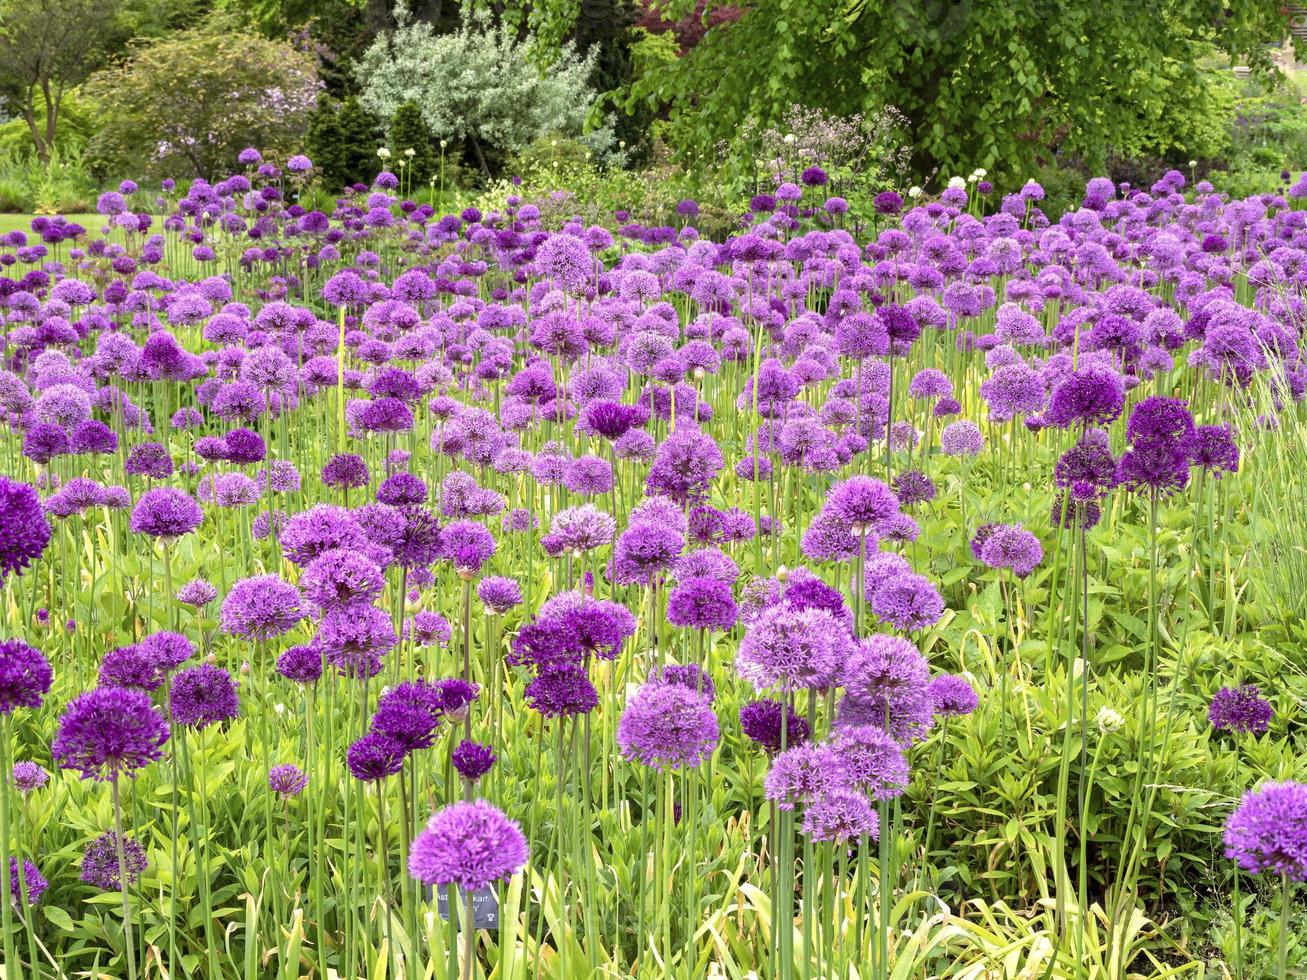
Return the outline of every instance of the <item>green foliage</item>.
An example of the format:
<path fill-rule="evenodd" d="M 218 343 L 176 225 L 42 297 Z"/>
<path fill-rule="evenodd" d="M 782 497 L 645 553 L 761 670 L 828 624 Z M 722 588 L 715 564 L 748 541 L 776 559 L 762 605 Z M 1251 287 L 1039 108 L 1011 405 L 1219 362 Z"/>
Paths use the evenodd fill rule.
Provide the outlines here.
<path fill-rule="evenodd" d="M 1268 0 L 1163 0 L 1148 4 L 1104 4 L 1087 0 L 976 0 L 963 4 L 934 0 L 824 0 L 798 5 L 786 0 L 763 0 L 748 5 L 737 22 L 716 28 L 670 70 L 638 78 L 636 92 L 667 104 L 676 145 L 702 147 L 730 137 L 750 114 L 774 124 L 789 105 L 801 102 L 844 116 L 895 105 L 911 120 L 917 170 L 959 173 L 980 165 L 997 174 L 1024 179 L 1056 149 L 1081 155 L 1092 169 L 1101 169 L 1109 154 L 1192 146 L 1198 154 L 1216 135 L 1201 119 L 1216 97 L 1203 80 L 1199 60 L 1214 45 L 1260 68 L 1269 63 L 1260 43 L 1281 37 L 1286 25 L 1278 4 Z M 667 17 L 681 16 L 692 8 L 691 0 L 677 0 L 667 6 Z"/>
<path fill-rule="evenodd" d="M 581 58 L 570 45 L 564 45 L 548 65 L 541 66 L 535 40 L 521 40 L 504 22 L 492 28 L 484 18 L 469 18 L 453 33 L 438 36 L 429 24 L 410 21 L 404 11 L 399 29 L 378 38 L 361 59 L 358 69 L 363 105 L 382 118 L 392 118 L 402 104 L 413 101 L 421 108 L 423 119 L 437 138 L 466 141 L 484 172 L 490 175 L 493 163 L 544 135 L 556 132 L 584 142 L 601 158 L 611 161 L 614 140 L 611 125 L 589 126 L 596 96 L 588 83 L 595 58 Z"/>
<path fill-rule="evenodd" d="M 436 138 L 424 121 L 419 107 L 414 102 L 406 102 L 397 109 L 390 123 L 390 147 L 397 156 L 405 158 L 405 166 L 408 178 L 415 184 L 424 184 L 439 175 L 440 156 L 436 143 Z"/>
<path fill-rule="evenodd" d="M 319 179 L 332 194 L 355 182 L 370 183 L 380 168 L 376 151 L 384 142 L 383 133 L 375 117 L 364 109 L 357 98 L 351 96 L 338 106 L 323 95 L 310 118 L 305 136 L 305 149 L 314 163 Z"/>
<path fill-rule="evenodd" d="M 70 214 L 91 211 L 97 195 L 97 187 L 78 148 L 74 145 L 53 148 L 47 161 L 42 162 L 30 148 L 30 144 L 25 144 L 19 149 L 0 149 L 0 213 Z"/>
<path fill-rule="evenodd" d="M 133 47 L 125 61 L 95 74 L 86 84 L 86 96 L 98 106 L 103 125 L 90 144 L 100 166 L 120 172 L 212 177 L 235 166 L 235 157 L 242 147 L 253 144 L 268 154 L 298 150 L 320 86 L 313 59 L 289 44 L 240 32 L 229 22 L 214 18 L 197 27 Z"/>

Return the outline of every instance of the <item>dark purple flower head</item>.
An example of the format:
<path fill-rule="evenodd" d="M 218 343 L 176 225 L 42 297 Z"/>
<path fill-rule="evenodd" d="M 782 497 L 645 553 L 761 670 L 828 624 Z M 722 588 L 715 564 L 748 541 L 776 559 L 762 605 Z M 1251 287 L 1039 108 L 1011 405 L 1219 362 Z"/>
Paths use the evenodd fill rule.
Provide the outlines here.
<path fill-rule="evenodd" d="M 36 649 L 17 639 L 0 641 L 0 715 L 8 715 L 18 707 L 39 708 L 52 685 L 53 671 L 46 657 Z"/>
<path fill-rule="evenodd" d="M 1307 881 L 1307 785 L 1291 781 L 1279 783 L 1271 782 L 1247 793 L 1227 821 L 1224 834 L 1225 854 L 1247 872 L 1254 874 L 1264 872 L 1286 876 L 1294 882 Z"/>
<path fill-rule="evenodd" d="M 810 734 L 807 722 L 792 708 L 788 708 L 783 716 L 781 703 L 771 699 L 760 699 L 746 703 L 739 711 L 741 728 L 745 735 L 770 753 L 780 752 L 783 747 L 795 746 L 805 742 Z M 784 716 L 785 722 L 782 734 L 782 720 Z"/>
<path fill-rule="evenodd" d="M 323 617 L 314 639 L 314 645 L 322 651 L 327 659 L 345 676 L 367 678 L 375 675 L 381 669 L 382 658 L 399 643 L 391 616 L 381 609 L 369 603 L 355 603 L 334 608 Z"/>
<path fill-rule="evenodd" d="M 473 782 L 477 781 L 489 771 L 498 758 L 490 746 L 464 739 L 455 748 L 451 754 L 451 761 L 463 779 Z"/>
<path fill-rule="evenodd" d="M 479 696 L 479 686 L 460 678 L 446 678 L 432 682 L 431 686 L 444 712 L 454 720 L 462 721 L 471 704 Z"/>
<path fill-rule="evenodd" d="M 434 814 L 426 828 L 414 838 L 409 859 L 409 872 L 416 879 L 430 885 L 456 885 L 466 892 L 473 892 L 510 877 L 524 866 L 528 858 L 528 847 L 519 827 L 499 810 L 483 800 L 453 804 Z"/>
<path fill-rule="evenodd" d="M 60 719 L 52 747 L 53 758 L 60 767 L 78 769 L 84 778 L 112 780 L 120 775 L 134 776 L 137 770 L 160 758 L 170 733 L 164 718 L 143 692 L 111 687 L 95 688 L 75 698 Z"/>
<path fill-rule="evenodd" d="M 614 579 L 621 584 L 651 584 L 656 576 L 669 570 L 684 545 L 683 533 L 675 527 L 653 520 L 646 519 L 634 520 L 619 537 L 614 549 Z"/>
<path fill-rule="evenodd" d="M 576 664 L 558 664 L 544 669 L 524 688 L 524 695 L 529 706 L 546 717 L 563 717 L 588 713 L 598 706 L 598 696 L 584 669 Z"/>
<path fill-rule="evenodd" d="M 152 657 L 137 645 L 129 645 L 109 651 L 102 659 L 98 674 L 98 683 L 103 686 L 113 686 L 151 691 L 157 690 L 164 682 L 164 675 Z"/>
<path fill-rule="evenodd" d="M 278 658 L 276 666 L 277 672 L 291 681 L 302 684 L 314 683 L 321 677 L 323 670 L 323 656 L 320 650 L 310 645 L 291 646 Z"/>
<path fill-rule="evenodd" d="M 716 687 L 711 675 L 697 664 L 668 664 L 651 672 L 650 680 L 673 684 L 680 684 L 705 695 L 711 703 L 715 701 Z"/>
<path fill-rule="evenodd" d="M 1193 418 L 1184 400 L 1159 396 L 1150 396 L 1139 403 L 1132 409 L 1127 425 L 1126 438 L 1132 444 L 1148 441 L 1184 442 L 1192 438 L 1194 431 Z"/>
<path fill-rule="evenodd" d="M 48 882 L 40 873 L 35 864 L 28 860 L 22 861 L 22 878 L 20 882 L 18 862 L 17 858 L 10 858 L 9 863 L 11 896 L 15 903 L 21 903 L 25 891 L 28 905 L 35 906 L 40 900 L 41 896 L 48 887 Z"/>
<path fill-rule="evenodd" d="M 496 543 L 492 534 L 482 525 L 474 521 L 464 519 L 453 522 L 443 529 L 441 536 L 442 557 L 452 563 L 459 572 L 476 574 L 496 551 Z"/>
<path fill-rule="evenodd" d="M 1261 734 L 1267 731 L 1274 712 L 1270 703 L 1261 697 L 1258 687 L 1250 684 L 1237 687 L 1224 687 L 1217 691 L 1210 704 L 1208 716 L 1213 727 L 1219 731 L 1230 731 Z"/>
<path fill-rule="evenodd" d="M 405 753 L 430 747 L 433 743 L 443 712 L 443 706 L 434 690 L 427 684 L 420 682 L 402 683 L 384 694 L 379 700 L 371 722 L 372 731 L 389 737 L 401 745 Z"/>
<path fill-rule="evenodd" d="M 934 483 L 926 474 L 918 470 L 907 470 L 897 475 L 893 481 L 894 492 L 903 508 L 910 507 L 919 503 L 928 502 L 934 498 L 937 491 Z"/>
<path fill-rule="evenodd" d="M 177 592 L 176 597 L 179 602 L 197 609 L 206 606 L 217 597 L 217 589 L 206 580 L 197 578 L 182 586 Z"/>
<path fill-rule="evenodd" d="M 195 655 L 195 646 L 188 638 L 181 634 L 170 631 L 158 631 L 142 638 L 136 645 L 140 651 L 149 657 L 159 671 L 166 675 Z"/>
<path fill-rule="evenodd" d="M 239 714 L 239 699 L 236 683 L 227 671 L 213 664 L 202 664 L 179 672 L 174 677 L 169 688 L 169 702 L 174 721 L 186 727 L 202 729 L 214 724 L 233 719 Z"/>
<path fill-rule="evenodd" d="M 1048 423 L 1063 428 L 1075 425 L 1104 425 L 1116 419 L 1123 409 L 1125 392 L 1123 379 L 1114 371 L 1093 367 L 1076 370 L 1054 388 L 1044 417 Z"/>
<path fill-rule="evenodd" d="M 355 454 L 339 454 L 332 457 L 322 468 L 321 478 L 324 485 L 339 489 L 359 488 L 367 486 L 370 477 L 367 465 L 361 457 Z"/>
<path fill-rule="evenodd" d="M 227 460 L 238 465 L 252 465 L 264 460 L 266 456 L 266 447 L 262 437 L 252 430 L 244 428 L 235 428 L 224 437 Z"/>
<path fill-rule="evenodd" d="M 354 778 L 366 782 L 378 781 L 401 771 L 406 753 L 400 742 L 384 734 L 369 732 L 350 745 L 346 755 L 347 766 Z"/>
<path fill-rule="evenodd" d="M 1182 490 L 1188 485 L 1190 466 L 1186 450 L 1188 441 L 1166 438 L 1145 438 L 1138 441 L 1126 450 L 1118 462 L 1115 478 L 1117 483 L 1135 492 L 1145 492 L 1167 495 Z"/>
<path fill-rule="evenodd" d="M 496 615 L 502 615 L 522 603 L 522 592 L 517 580 L 501 576 L 486 576 L 479 581 L 476 588 L 477 596 L 490 612 Z"/>
<path fill-rule="evenodd" d="M 1188 459 L 1192 465 L 1199 467 L 1219 479 L 1223 471 L 1237 472 L 1239 467 L 1240 453 L 1229 426 L 1206 425 L 1196 427 L 1193 436 L 1189 441 L 1187 448 Z"/>
<path fill-rule="evenodd" d="M 398 506 L 423 504 L 427 501 L 428 491 L 426 484 L 419 478 L 409 473 L 403 472 L 392 475 L 383 481 L 377 491 L 377 500 L 383 503 Z"/>
<path fill-rule="evenodd" d="M 204 519 L 199 504 L 185 491 L 169 487 L 159 487 L 146 492 L 138 501 L 131 514 L 130 527 L 133 532 L 161 538 L 169 541 L 194 531 Z"/>
<path fill-rule="evenodd" d="M 658 448 L 654 461 L 646 477 L 645 487 L 648 495 L 662 494 L 679 503 L 695 502 L 705 497 L 713 480 L 724 464 L 722 453 L 710 435 L 681 423 Z"/>
<path fill-rule="evenodd" d="M 122 891 L 121 870 L 118 859 L 118 838 L 116 832 L 111 830 L 101 835 L 87 845 L 83 853 L 80 875 L 80 881 L 108 891 Z M 138 841 L 124 835 L 121 842 L 128 886 L 134 885 L 148 865 L 146 851 Z"/>
<path fill-rule="evenodd" d="M 827 498 L 825 508 L 856 533 L 863 533 L 892 518 L 899 512 L 899 501 L 889 487 L 880 481 L 864 476 L 854 476 L 834 485 Z"/>

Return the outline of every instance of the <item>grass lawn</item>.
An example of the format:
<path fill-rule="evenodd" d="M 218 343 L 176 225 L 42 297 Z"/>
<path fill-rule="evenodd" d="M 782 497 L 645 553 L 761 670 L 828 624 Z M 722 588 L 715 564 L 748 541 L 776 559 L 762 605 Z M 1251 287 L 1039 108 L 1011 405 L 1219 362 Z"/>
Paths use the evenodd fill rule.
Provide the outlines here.
<path fill-rule="evenodd" d="M 31 229 L 30 224 L 35 215 L 29 214 L 6 214 L 0 214 L 0 234 L 6 234 L 14 230 L 19 230 L 30 233 Z M 68 220 L 82 225 L 89 230 L 98 231 L 104 218 L 97 214 L 71 214 L 65 216 Z"/>

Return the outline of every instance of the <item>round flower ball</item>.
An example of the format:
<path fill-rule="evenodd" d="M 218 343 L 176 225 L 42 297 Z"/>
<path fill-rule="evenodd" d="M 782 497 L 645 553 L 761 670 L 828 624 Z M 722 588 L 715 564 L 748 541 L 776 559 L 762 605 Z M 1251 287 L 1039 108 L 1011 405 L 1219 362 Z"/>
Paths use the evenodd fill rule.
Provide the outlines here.
<path fill-rule="evenodd" d="M 620 719 L 616 735 L 619 747 L 627 758 L 659 769 L 697 766 L 712 753 L 719 739 L 719 724 L 707 695 L 680 684 L 652 681 L 640 687 L 631 698 Z"/>
<path fill-rule="evenodd" d="M 0 641 L 0 714 L 8 714 L 18 707 L 39 708 L 43 702 L 44 695 L 50 690 L 53 674 L 50 664 L 44 656 L 34 648 L 19 640 Z"/>
<path fill-rule="evenodd" d="M 52 536 L 52 530 L 43 510 L 37 492 L 31 485 L 0 476 L 0 585 L 4 584 L 10 573 L 20 574 L 43 553 Z"/>
<path fill-rule="evenodd" d="M 1298 882 L 1307 881 L 1307 784 L 1287 781 L 1267 783 L 1259 789 L 1247 793 L 1227 821 L 1224 834 L 1226 857 L 1236 861 L 1241 868 L 1251 873 L 1271 872 Z"/>
<path fill-rule="evenodd" d="M 409 860 L 409 871 L 414 878 L 429 885 L 457 885 L 466 891 L 475 891 L 510 877 L 524 866 L 528 858 L 527 843 L 518 825 L 497 808 L 483 800 L 454 803 L 434 814 L 425 829 L 413 840 Z"/>
<path fill-rule="evenodd" d="M 147 693 L 115 687 L 101 687 L 85 693 L 72 700 L 61 718 L 52 746 L 53 759 L 60 767 L 80 770 L 83 778 L 114 780 L 120 775 L 134 776 L 135 772 L 162 756 L 162 747 L 169 738 L 169 727 Z"/>
<path fill-rule="evenodd" d="M 159 487 L 146 492 L 138 501 L 131 514 L 130 527 L 133 532 L 172 541 L 195 530 L 201 523 L 203 515 L 199 505 L 187 492 L 171 487 Z"/>

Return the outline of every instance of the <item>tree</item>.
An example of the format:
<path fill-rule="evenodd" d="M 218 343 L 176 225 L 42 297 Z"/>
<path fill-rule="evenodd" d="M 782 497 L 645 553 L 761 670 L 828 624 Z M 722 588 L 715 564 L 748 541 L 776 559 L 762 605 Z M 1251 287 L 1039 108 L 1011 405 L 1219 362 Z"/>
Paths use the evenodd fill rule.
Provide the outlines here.
<path fill-rule="evenodd" d="M 325 94 L 310 120 L 306 136 L 306 149 L 314 163 L 319 178 L 329 190 L 338 191 L 356 182 L 369 183 L 379 169 L 376 151 L 383 143 L 383 135 L 376 119 L 361 106 L 357 98 L 350 97 L 337 107 Z"/>
<path fill-rule="evenodd" d="M 407 157 L 406 165 L 412 185 L 427 183 L 437 173 L 439 162 L 434 135 L 423 119 L 420 108 L 414 102 L 406 102 L 397 109 L 390 123 L 390 144 L 394 155 Z M 411 149 L 412 155 L 406 156 Z"/>
<path fill-rule="evenodd" d="M 81 83 L 104 59 L 109 46 L 118 38 L 117 5 L 111 0 L 8 0 L 0 5 L 0 94 L 25 120 L 41 163 L 48 163 L 56 138 L 61 105 L 67 90 Z"/>
<path fill-rule="evenodd" d="M 792 104 L 801 103 L 844 116 L 895 106 L 911 119 L 916 168 L 962 174 L 977 166 L 1023 178 L 1055 151 L 1074 153 L 1099 168 L 1113 150 L 1158 140 L 1155 126 L 1201 115 L 1206 89 L 1200 83 L 1199 56 L 1213 47 L 1257 67 L 1269 65 L 1262 43 L 1284 38 L 1288 26 L 1277 0 L 1135 0 L 1123 3 L 1079 0 L 753 0 L 734 22 L 714 27 L 670 69 L 636 81 L 637 93 L 668 106 L 671 136 L 683 147 L 703 148 L 732 137 L 748 116 L 773 124 Z M 668 0 L 665 15 L 673 20 L 694 11 L 699 0 Z M 707 20 L 725 4 L 709 1 L 700 15 Z"/>
<path fill-rule="evenodd" d="M 453 33 L 438 36 L 427 23 L 412 22 L 402 9 L 399 29 L 378 37 L 358 65 L 362 105 L 380 117 L 390 119 L 404 102 L 415 102 L 435 137 L 468 142 L 481 169 L 490 176 L 490 156 L 520 150 L 548 133 L 583 141 L 601 161 L 610 159 L 614 141 L 610 124 L 590 128 L 590 118 L 597 96 L 588 83 L 594 58 L 581 58 L 570 44 L 564 44 L 553 59 L 542 58 L 530 34 L 523 40 L 504 22 L 492 27 L 483 16 L 470 17 Z"/>
<path fill-rule="evenodd" d="M 101 109 L 102 128 L 91 141 L 91 153 L 114 171 L 211 177 L 234 166 L 238 151 L 250 144 L 272 154 L 298 149 L 321 87 L 313 57 L 289 44 L 241 32 L 225 19 L 217 18 L 191 29 L 133 47 L 123 62 L 95 73 L 87 82 L 84 93 Z"/>

